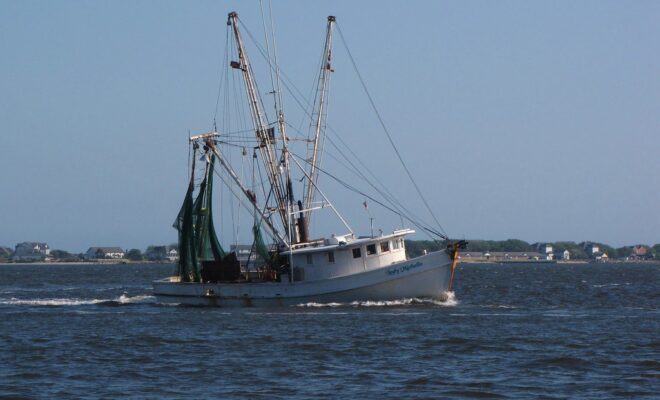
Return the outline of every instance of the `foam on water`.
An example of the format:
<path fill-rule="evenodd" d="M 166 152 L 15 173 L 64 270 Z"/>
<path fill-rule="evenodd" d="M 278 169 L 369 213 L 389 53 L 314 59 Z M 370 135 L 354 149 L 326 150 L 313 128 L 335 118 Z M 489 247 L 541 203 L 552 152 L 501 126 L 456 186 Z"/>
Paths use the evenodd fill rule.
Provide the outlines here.
<path fill-rule="evenodd" d="M 392 300 L 374 301 L 356 301 L 348 303 L 339 303 L 335 302 L 327 303 L 320 303 L 314 302 L 302 303 L 295 306 L 299 307 L 322 308 L 326 307 L 330 308 L 335 307 L 395 307 L 415 305 L 431 305 L 447 307 L 456 306 L 459 302 L 456 300 L 454 292 L 444 292 L 440 299 L 430 299 L 408 298 Z"/>
<path fill-rule="evenodd" d="M 144 303 L 154 302 L 156 298 L 152 295 L 145 295 L 129 296 L 125 293 L 119 297 L 116 301 L 123 304 Z"/>
<path fill-rule="evenodd" d="M 56 298 L 34 299 L 4 298 L 0 298 L 0 304 L 7 305 L 47 306 L 75 306 L 101 304 L 126 304 L 147 303 L 155 301 L 155 297 L 150 295 L 144 295 L 130 296 L 125 293 L 117 298 L 107 299 L 91 299 L 69 298 Z"/>
<path fill-rule="evenodd" d="M 339 307 L 344 306 L 347 304 L 345 303 L 338 303 L 334 302 L 330 303 L 325 303 L 309 302 L 307 303 L 301 303 L 296 305 L 296 307 L 307 307 L 314 308 L 335 307 Z"/>
<path fill-rule="evenodd" d="M 108 301 L 107 299 L 89 299 L 67 298 L 36 299 L 26 299 L 11 298 L 7 299 L 0 299 L 0 304 L 13 305 L 47 306 L 73 306 L 95 304 L 99 304 Z"/>

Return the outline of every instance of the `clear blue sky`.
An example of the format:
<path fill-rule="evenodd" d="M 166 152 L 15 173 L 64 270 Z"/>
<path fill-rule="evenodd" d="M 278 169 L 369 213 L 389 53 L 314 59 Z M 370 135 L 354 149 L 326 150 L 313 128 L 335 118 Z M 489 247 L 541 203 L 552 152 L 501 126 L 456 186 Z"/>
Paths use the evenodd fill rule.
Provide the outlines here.
<path fill-rule="evenodd" d="M 452 236 L 495 239 L 518 238 L 529 241 L 590 240 L 619 245 L 660 242 L 660 1 L 503 1 L 380 1 L 279 1 L 273 2 L 281 67 L 305 90 L 310 89 L 321 48 L 326 15 L 335 15 L 381 112 L 446 231 Z M 47 241 L 52 247 L 80 251 L 95 245 L 138 247 L 176 241 L 171 224 L 185 192 L 188 131 L 209 131 L 214 112 L 228 11 L 236 10 L 247 25 L 262 34 L 258 1 L 0 1 L 0 245 L 12 246 L 21 241 Z M 367 162 L 395 184 L 393 190 L 402 198 L 414 197 L 386 146 L 375 145 L 385 139 L 355 80 L 348 78 L 352 68 L 338 48 L 328 122 L 354 143 Z M 359 199 L 340 204 L 363 232 L 369 227 Z M 259 81 L 268 86 L 263 70 Z"/>

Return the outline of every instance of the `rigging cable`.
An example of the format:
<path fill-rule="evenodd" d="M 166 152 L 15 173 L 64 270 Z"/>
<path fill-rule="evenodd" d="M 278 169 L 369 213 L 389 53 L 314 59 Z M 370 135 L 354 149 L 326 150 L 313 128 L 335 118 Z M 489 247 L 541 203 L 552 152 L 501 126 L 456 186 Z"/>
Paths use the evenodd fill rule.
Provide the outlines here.
<path fill-rule="evenodd" d="M 272 90 L 272 92 L 274 99 L 274 107 L 276 116 L 278 119 L 282 109 L 282 104 L 280 104 L 280 98 L 278 95 L 279 85 L 276 85 L 274 73 L 273 68 L 269 68 L 269 72 Z M 272 64 L 271 60 L 271 56 L 270 45 L 265 18 L 263 6 L 263 0 L 259 0 L 260 9 L 266 47 L 268 63 L 270 65 Z M 273 49 L 274 55 L 273 61 L 275 64 L 275 70 L 278 70 L 277 64 L 277 60 L 276 51 L 277 50 Z M 272 23 L 272 14 L 271 16 L 271 30 L 272 34 L 273 46 L 274 48 L 274 29 Z"/>
<path fill-rule="evenodd" d="M 388 201 L 392 203 L 392 207 L 388 206 L 372 197 L 365 194 L 351 186 L 341 181 L 326 171 L 319 169 L 320 171 L 336 180 L 349 189 L 361 194 L 394 213 L 400 216 L 404 215 L 407 220 L 419 227 L 428 233 L 432 233 L 446 240 L 447 235 L 431 208 L 411 174 L 398 150 L 394 144 L 393 140 L 371 96 L 352 56 L 340 28 L 337 23 L 337 29 L 358 77 L 375 113 L 391 144 L 399 160 L 425 206 L 442 232 L 442 233 L 425 226 L 411 218 L 414 214 L 407 210 L 375 175 L 354 153 L 346 144 L 332 127 L 328 125 L 327 128 L 337 136 L 342 144 L 347 148 L 363 167 L 384 189 L 389 194 L 386 195 L 372 183 L 354 165 L 329 137 L 331 143 L 339 152 L 355 169 L 356 173 Z M 273 65 L 262 47 L 243 23 L 239 20 L 246 33 L 271 69 L 275 67 L 277 71 L 284 79 L 283 83 L 299 107 L 311 118 L 311 114 L 298 98 L 296 94 L 304 99 L 305 97 L 288 76 Z M 407 213 L 403 213 L 392 208 L 400 208 Z M 308 106 L 311 106 L 307 100 Z M 289 124 L 292 128 L 296 129 Z"/>
<path fill-rule="evenodd" d="M 440 229 L 445 234 L 442 235 L 443 239 L 447 238 L 446 233 L 431 208 L 404 161 L 393 140 L 389 131 L 386 126 L 364 81 L 359 71 L 345 39 L 339 24 L 337 24 L 337 30 L 346 50 L 353 67 L 374 111 L 392 147 L 409 178 L 433 219 Z"/>
<path fill-rule="evenodd" d="M 216 120 L 218 112 L 220 101 L 220 97 L 222 90 L 224 80 L 226 86 L 225 74 L 223 74 L 219 81 L 214 115 L 213 119 L 214 131 L 217 131 L 216 126 Z M 225 52 L 224 51 L 223 64 L 226 66 L 221 71 L 226 71 L 227 67 L 226 68 L 227 63 L 228 51 L 228 47 L 227 43 L 229 40 L 229 36 L 227 33 L 226 37 Z"/>
<path fill-rule="evenodd" d="M 268 1 L 271 32 L 272 41 L 274 58 L 275 68 L 276 81 L 276 86 L 274 90 L 276 90 L 276 95 L 279 100 L 279 104 L 280 112 L 284 107 L 282 95 L 280 83 L 280 71 L 277 56 L 276 35 L 275 37 L 274 23 L 272 9 L 272 1 Z"/>
<path fill-rule="evenodd" d="M 404 206 L 396 198 L 378 178 L 360 159 L 344 141 L 338 133 L 328 124 L 327 129 L 337 136 L 339 140 L 344 146 L 370 175 L 382 188 L 382 190 L 377 188 L 367 177 L 363 175 L 360 171 L 350 160 L 328 136 L 328 138 L 333 145 L 339 152 L 355 169 L 355 173 L 371 186 L 382 196 L 390 202 L 394 207 L 397 203 L 399 208 L 405 211 L 406 214 L 415 215 Z M 287 74 L 281 72 L 284 79 L 283 84 L 300 108 L 306 114 L 308 118 L 312 118 L 312 112 L 307 110 L 298 96 L 305 99 L 305 95 L 299 90 Z M 248 30 L 248 35 L 257 49 L 269 65 L 270 68 L 273 68 L 268 59 L 263 49 L 256 40 L 253 38 Z M 311 109 L 314 105 L 307 101 L 308 105 Z M 294 129 L 297 129 L 288 123 L 287 125 Z M 389 196 L 385 195 L 383 191 L 387 192 Z M 407 217 L 408 220 L 412 221 L 412 219 Z M 434 239 L 431 235 L 429 238 Z"/>
<path fill-rule="evenodd" d="M 358 173 L 345 164 L 339 159 L 330 153 L 328 151 L 328 155 L 348 171 L 353 173 L 367 182 L 377 193 L 383 197 L 383 199 L 389 202 L 391 207 L 395 209 L 394 213 L 398 215 L 402 219 L 405 215 L 405 219 L 412 222 L 415 226 L 422 227 L 423 223 L 419 222 L 422 220 L 416 215 L 408 210 L 394 198 L 388 198 L 387 194 L 383 193 L 379 188 L 374 185 L 363 176 Z M 430 239 L 435 240 L 434 237 L 424 230 L 424 232 L 428 235 Z M 355 167 L 349 160 L 348 162 L 355 168 Z"/>
<path fill-rule="evenodd" d="M 418 218 L 398 200 L 396 198 L 369 168 L 361 160 L 343 140 L 339 134 L 329 125 L 326 127 L 334 134 L 348 151 L 369 174 L 382 188 L 381 190 L 365 176 L 346 155 L 333 141 L 329 135 L 328 138 L 331 144 L 337 149 L 339 153 L 354 169 L 353 173 L 362 179 L 388 201 L 392 204 L 392 207 L 399 208 L 399 211 L 393 211 L 398 215 L 404 214 L 407 220 L 419 227 L 428 235 L 431 240 L 436 240 L 423 226 L 423 224 L 413 221 Z M 298 97 L 299 96 L 304 99 L 305 97 L 286 74 L 282 72 L 284 79 L 284 85 L 295 101 L 300 108 L 310 118 L 312 117 L 311 112 L 309 112 Z M 265 58 L 265 54 L 258 44 L 254 42 L 263 57 Z M 295 129 L 291 124 L 286 124 L 292 128 Z M 308 101 L 308 105 L 311 109 L 311 106 Z M 392 211 L 390 207 L 386 209 Z M 306 138 L 302 141 L 308 141 Z M 383 191 L 389 194 L 383 193 Z M 442 234 L 440 237 L 444 237 Z"/>
<path fill-rule="evenodd" d="M 447 239 L 447 236 L 429 227 L 425 226 L 406 215 L 403 215 L 393 208 L 366 193 L 343 181 L 337 177 L 322 168 L 318 168 L 320 172 L 321 172 L 349 190 L 361 195 L 390 211 L 406 219 L 413 224 L 419 228 L 427 232 L 438 236 L 444 239 Z M 298 155 L 294 153 L 291 153 L 294 157 L 306 163 L 310 163 Z"/>

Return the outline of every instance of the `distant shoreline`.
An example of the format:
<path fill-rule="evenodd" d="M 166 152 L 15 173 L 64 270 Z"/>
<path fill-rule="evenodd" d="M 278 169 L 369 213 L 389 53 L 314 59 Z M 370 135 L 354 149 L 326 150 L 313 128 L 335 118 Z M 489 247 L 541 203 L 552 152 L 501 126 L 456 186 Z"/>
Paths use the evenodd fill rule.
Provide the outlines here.
<path fill-rule="evenodd" d="M 75 265 L 119 265 L 142 264 L 176 264 L 170 261 L 132 261 L 124 260 L 120 261 L 112 260 L 97 262 L 93 261 L 83 261 L 75 262 L 77 261 L 59 262 L 0 262 L 0 266 L 40 265 L 64 266 Z"/>

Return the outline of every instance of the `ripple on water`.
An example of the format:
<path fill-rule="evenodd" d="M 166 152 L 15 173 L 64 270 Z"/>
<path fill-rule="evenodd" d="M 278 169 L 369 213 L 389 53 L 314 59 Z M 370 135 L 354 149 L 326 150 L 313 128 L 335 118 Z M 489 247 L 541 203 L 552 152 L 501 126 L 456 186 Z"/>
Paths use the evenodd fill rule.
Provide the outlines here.
<path fill-rule="evenodd" d="M 556 367 L 570 369 L 584 369 L 588 368 L 594 364 L 590 361 L 585 359 L 569 356 L 559 356 L 555 357 L 545 357 L 534 359 L 525 365 L 530 368 L 547 367 Z"/>
<path fill-rule="evenodd" d="M 503 398 L 507 398 L 507 396 L 499 394 L 486 391 L 459 390 L 451 390 L 442 392 L 442 394 L 449 397 L 472 398 L 484 398 L 488 399 L 491 398 L 496 399 Z"/>
<path fill-rule="evenodd" d="M 0 340 L 8 351 L 0 353 L 0 398 L 82 398 L 91 395 L 103 398 L 328 398 L 572 398 L 653 397 L 660 374 L 658 301 L 659 268 L 628 266 L 513 266 L 473 265 L 459 267 L 455 298 L 437 303 L 418 299 L 337 304 L 310 304 L 281 308 L 216 309 L 160 306 L 153 297 L 148 283 L 171 272 L 171 266 L 135 265 L 97 268 L 74 266 L 48 276 L 59 287 L 27 283 L 43 278 L 44 271 L 53 272 L 55 267 L 21 267 L 21 278 L 9 285 L 5 269 L 0 269 L 0 319 Z M 31 290 L 8 293 L 18 287 Z"/>

